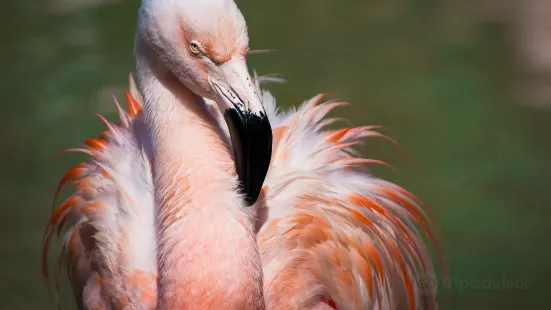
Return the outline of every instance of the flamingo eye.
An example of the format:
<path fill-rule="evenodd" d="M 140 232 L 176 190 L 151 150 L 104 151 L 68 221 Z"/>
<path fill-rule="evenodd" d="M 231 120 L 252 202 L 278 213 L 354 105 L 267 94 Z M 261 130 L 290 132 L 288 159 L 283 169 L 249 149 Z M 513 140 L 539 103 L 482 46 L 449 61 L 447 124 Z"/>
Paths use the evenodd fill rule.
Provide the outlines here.
<path fill-rule="evenodd" d="M 202 49 L 200 45 L 197 41 L 191 41 L 190 44 L 190 50 L 193 54 L 198 55 L 203 54 Z"/>

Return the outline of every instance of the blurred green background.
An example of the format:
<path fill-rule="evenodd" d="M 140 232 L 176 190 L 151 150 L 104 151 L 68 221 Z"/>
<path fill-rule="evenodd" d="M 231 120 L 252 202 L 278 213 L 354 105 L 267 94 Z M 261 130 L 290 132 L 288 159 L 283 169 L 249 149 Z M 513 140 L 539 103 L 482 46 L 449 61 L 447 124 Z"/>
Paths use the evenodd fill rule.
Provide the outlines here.
<path fill-rule="evenodd" d="M 386 142 L 370 141 L 362 150 L 368 157 L 387 160 L 397 171 L 374 167 L 375 173 L 407 188 L 424 200 L 443 225 L 442 238 L 451 273 L 451 282 L 440 287 L 441 309 L 524 309 L 545 306 L 551 271 L 549 260 L 550 249 L 551 155 L 551 100 L 536 85 L 545 85 L 545 69 L 527 68 L 522 51 L 521 17 L 514 1 L 390 0 L 267 0 L 263 1 L 237 0 L 249 24 L 251 47 L 255 49 L 274 48 L 279 52 L 249 57 L 249 65 L 260 73 L 280 73 L 288 84 L 268 86 L 284 107 L 296 104 L 322 91 L 355 104 L 335 112 L 356 124 L 381 124 L 391 128 L 390 135 L 411 153 L 421 168 L 417 170 L 400 152 Z M 53 192 L 64 171 L 83 158 L 78 155 L 63 156 L 50 162 L 48 158 L 61 149 L 77 146 L 86 138 L 96 135 L 103 126 L 91 113 L 98 112 L 115 118 L 112 93 L 120 97 L 127 84 L 127 73 L 134 70 L 132 46 L 138 0 L 5 0 L 0 3 L 1 162 L 0 166 L 1 232 L 0 309 L 52 309 L 56 306 L 49 296 L 40 273 L 40 252 L 41 236 L 50 212 Z M 67 284 L 62 289 L 62 305 L 66 310 L 74 308 Z M 516 282 L 519 287 L 508 287 L 503 281 Z"/>

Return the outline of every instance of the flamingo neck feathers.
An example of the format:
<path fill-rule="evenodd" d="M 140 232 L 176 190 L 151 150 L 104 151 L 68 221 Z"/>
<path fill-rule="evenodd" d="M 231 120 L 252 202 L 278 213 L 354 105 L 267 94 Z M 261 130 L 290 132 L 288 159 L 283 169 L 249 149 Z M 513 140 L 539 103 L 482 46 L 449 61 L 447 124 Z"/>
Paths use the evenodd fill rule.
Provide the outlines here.
<path fill-rule="evenodd" d="M 144 111 L 153 146 L 152 165 L 156 216 L 158 276 L 158 309 L 264 309 L 262 270 L 252 218 L 237 191 L 237 179 L 230 146 L 225 143 L 205 108 L 203 100 L 177 81 L 172 75 L 155 72 L 145 63 L 138 61 L 140 81 L 145 100 Z"/>

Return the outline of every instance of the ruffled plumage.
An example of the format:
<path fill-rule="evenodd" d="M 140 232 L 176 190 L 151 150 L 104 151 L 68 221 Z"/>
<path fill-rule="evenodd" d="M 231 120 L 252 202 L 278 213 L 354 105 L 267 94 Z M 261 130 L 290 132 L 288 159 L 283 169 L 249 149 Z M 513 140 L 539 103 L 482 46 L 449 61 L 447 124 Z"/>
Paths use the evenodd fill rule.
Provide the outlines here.
<path fill-rule="evenodd" d="M 430 223 L 417 198 L 397 185 L 374 177 L 363 168 L 365 164 L 382 162 L 356 156 L 352 148 L 371 136 L 389 138 L 375 131 L 380 127 L 372 126 L 325 130 L 331 119 L 324 118 L 328 112 L 346 103 L 334 101 L 321 104 L 322 94 L 282 114 L 277 108 L 275 100 L 268 92 L 262 90 L 262 99 L 274 133 L 274 143 L 272 161 L 261 196 L 253 208 L 256 212 L 257 238 L 263 266 L 267 307 L 277 304 L 280 298 L 289 298 L 302 309 L 322 298 L 339 309 L 433 309 L 437 308 L 435 288 L 427 289 L 416 284 L 425 279 L 436 279 L 431 256 L 422 236 L 426 235 L 434 242 L 430 229 Z M 55 196 L 66 182 L 72 181 L 76 190 L 53 214 L 46 228 L 43 246 L 43 272 L 48 277 L 48 248 L 53 235 L 67 227 L 56 266 L 56 290 L 62 263 L 66 266 L 77 304 L 96 305 L 101 308 L 122 305 L 130 308 L 153 309 L 156 301 L 156 244 L 151 169 L 151 149 L 141 110 L 142 98 L 131 78 L 130 90 L 127 94 L 128 112 L 123 111 L 117 103 L 120 121 L 115 125 L 104 119 L 107 129 L 97 138 L 86 140 L 82 148 L 73 150 L 91 155 L 89 160 L 70 169 L 61 180 Z M 206 100 L 213 117 L 223 129 L 227 129 L 215 105 Z"/>

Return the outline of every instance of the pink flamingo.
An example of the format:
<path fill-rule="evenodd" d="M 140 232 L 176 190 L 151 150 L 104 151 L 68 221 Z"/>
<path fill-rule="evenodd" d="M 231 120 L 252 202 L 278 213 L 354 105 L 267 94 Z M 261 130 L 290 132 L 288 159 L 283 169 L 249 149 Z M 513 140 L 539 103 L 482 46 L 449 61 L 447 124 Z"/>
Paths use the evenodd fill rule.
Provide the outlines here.
<path fill-rule="evenodd" d="M 45 233 L 43 252 L 43 271 L 48 278 L 48 246 L 54 233 L 68 226 L 56 267 L 56 289 L 61 266 L 65 263 L 79 309 L 436 309 L 436 292 L 416 285 L 422 278 L 434 279 L 433 261 L 417 227 L 431 236 L 428 219 L 414 196 L 398 186 L 375 177 L 361 169 L 362 165 L 379 161 L 356 157 L 350 149 L 368 137 L 386 137 L 376 132 L 376 126 L 327 130 L 323 128 L 333 120 L 323 117 L 334 108 L 345 104 L 336 101 L 320 104 L 321 94 L 306 102 L 297 109 L 280 113 L 272 96 L 259 88 L 258 80 L 249 75 L 245 60 L 249 49 L 247 27 L 243 17 L 233 0 L 144 0 L 140 9 L 135 45 L 140 92 L 131 78 L 127 113 L 118 106 L 120 120 L 116 125 L 102 118 L 108 128 L 97 138 L 86 140 L 84 148 L 68 150 L 87 153 L 92 158 L 69 170 L 57 189 L 72 179 L 77 189 L 52 215 Z"/>

